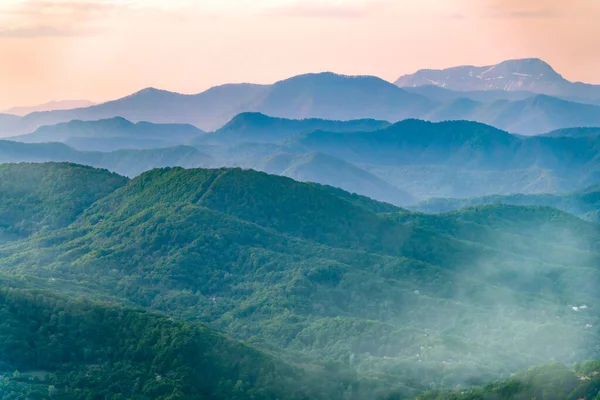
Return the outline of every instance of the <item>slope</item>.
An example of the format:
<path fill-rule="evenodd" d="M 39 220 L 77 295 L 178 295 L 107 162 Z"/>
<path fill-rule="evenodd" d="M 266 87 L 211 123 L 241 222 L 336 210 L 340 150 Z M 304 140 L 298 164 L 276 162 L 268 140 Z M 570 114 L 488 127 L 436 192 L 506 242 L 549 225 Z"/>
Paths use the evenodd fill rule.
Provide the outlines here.
<path fill-rule="evenodd" d="M 562 364 L 556 363 L 532 367 L 526 371 L 518 374 L 505 381 L 489 383 L 483 387 L 452 392 L 444 391 L 431 391 L 418 397 L 417 400 L 452 399 L 461 400 L 486 399 L 501 400 L 505 399 L 524 400 L 528 399 L 551 400 L 558 400 L 597 399 L 600 389 L 600 361 L 589 361 L 581 365 L 576 363 L 574 371 Z"/>
<path fill-rule="evenodd" d="M 456 91 L 494 91 L 498 90 L 505 91 L 526 91 L 553 96 L 560 96 L 576 100 L 595 100 L 600 99 L 600 86 L 569 82 L 544 61 L 536 58 L 503 61 L 498 64 L 478 67 L 472 66 L 462 66 L 439 70 L 428 69 L 419 71 L 414 74 L 406 75 L 399 78 L 395 83 L 401 87 L 413 87 L 427 85 L 433 85 Z"/>
<path fill-rule="evenodd" d="M 271 116 L 297 119 L 316 118 L 337 120 L 368 119 L 390 120 L 395 121 L 411 116 L 419 116 L 432 107 L 432 102 L 425 97 L 407 92 L 390 83 L 375 77 L 355 77 L 338 75 L 330 73 L 300 75 L 269 85 L 233 84 L 218 86 L 196 95 L 186 95 L 150 88 L 138 92 L 124 98 L 85 108 L 31 113 L 17 120 L 6 121 L 0 120 L 0 133 L 5 136 L 30 133 L 42 126 L 77 120 L 86 121 L 120 117 L 136 122 L 169 123 L 190 124 L 207 131 L 212 131 L 224 125 L 236 115 L 243 112 L 260 112 Z"/>
<path fill-rule="evenodd" d="M 531 92 L 523 90 L 517 91 L 495 90 L 480 90 L 466 91 L 452 90 L 432 84 L 427 84 L 418 86 L 407 86 L 401 87 L 406 91 L 424 96 L 432 100 L 443 103 L 460 99 L 466 99 L 483 103 L 489 103 L 501 100 L 517 101 L 536 96 L 538 93 Z"/>
<path fill-rule="evenodd" d="M 6 113 L 11 114 L 22 116 L 26 115 L 33 112 L 50 111 L 61 110 L 65 110 L 77 108 L 83 108 L 95 105 L 96 103 L 90 101 L 84 100 L 60 100 L 58 101 L 51 101 L 46 103 L 33 106 L 21 106 L 13 107 L 5 111 Z"/>
<path fill-rule="evenodd" d="M 364 195 L 370 198 L 396 205 L 412 204 L 416 200 L 409 194 L 388 184 L 370 173 L 340 159 L 320 153 L 310 153 L 302 155 L 288 154 L 279 155 L 266 160 L 258 169 L 271 174 L 286 176 L 298 181 L 307 182 L 314 182 L 337 187 L 349 192 Z"/>
<path fill-rule="evenodd" d="M 0 164 L 0 228 L 5 234 L 20 236 L 27 235 L 39 230 L 49 230 L 65 227 L 74 221 L 80 213 L 96 201 L 126 184 L 127 179 L 104 170 L 100 170 L 71 164 L 57 164 L 52 163 L 43 165 L 37 164 Z"/>
<path fill-rule="evenodd" d="M 98 152 L 78 151 L 62 143 L 24 143 L 8 141 L 0 141 L 0 163 L 21 162 L 46 162 L 50 161 L 63 162 L 70 162 L 103 168 L 128 176 L 136 176 L 143 172 L 154 168 L 172 166 L 195 167 L 212 165 L 212 157 L 200 152 L 195 148 L 190 146 L 182 146 L 142 150 L 120 150 L 109 152 Z"/>
<path fill-rule="evenodd" d="M 594 127 L 600 125 L 600 106 L 572 102 L 544 95 L 537 95 L 523 100 L 515 101 L 501 100 L 490 103 L 482 103 L 466 98 L 461 98 L 447 102 L 427 113 L 423 119 L 434 121 L 458 120 L 463 119 L 484 123 L 513 133 L 529 135 L 536 135 L 559 129 L 578 127 Z"/>
<path fill-rule="evenodd" d="M 433 123 L 415 120 L 406 120 L 384 129 L 372 132 L 339 133 L 318 131 L 302 135 L 295 143 L 305 151 L 316 151 L 334 156 L 355 164 L 397 187 L 421 197 L 475 197 L 491 194 L 532 193 L 544 193 L 574 190 L 596 183 L 598 179 L 598 153 L 600 149 L 600 140 L 592 136 L 579 138 L 559 137 L 519 137 L 483 124 L 464 121 Z"/>
<path fill-rule="evenodd" d="M 92 205 L 67 229 L 40 233 L 0 248 L 1 271 L 31 285 L 52 285 L 93 296 L 110 297 L 194 321 L 201 321 L 260 346 L 337 359 L 366 375 L 375 374 L 384 386 L 390 387 L 392 381 L 420 390 L 432 386 L 489 380 L 552 358 L 566 363 L 594 357 L 598 331 L 585 325 L 598 326 L 597 293 L 600 232 L 596 226 L 550 208 L 491 207 L 438 216 L 407 213 L 377 214 L 374 209 L 326 187 L 240 169 L 186 170 L 175 168 L 149 171 Z"/>
<path fill-rule="evenodd" d="M 563 129 L 552 131 L 542 135 L 542 136 L 555 137 L 579 137 L 596 136 L 600 135 L 600 128 L 596 127 L 589 128 L 577 128 Z"/>
<path fill-rule="evenodd" d="M 271 116 L 277 117 L 298 119 L 307 118 L 318 118 L 336 120 L 347 120 L 368 118 L 389 121 L 396 121 L 409 117 L 420 115 L 431 108 L 434 103 L 425 97 L 407 92 L 379 78 L 368 76 L 345 76 L 327 72 L 325 73 L 301 75 L 275 83 L 263 94 L 253 106 L 255 110 Z"/>
<path fill-rule="evenodd" d="M 200 136 L 192 143 L 196 145 L 215 144 L 231 144 L 243 142 L 266 143 L 277 143 L 297 134 L 319 130 L 326 130 L 336 132 L 369 131 L 380 129 L 390 125 L 387 121 L 367 120 L 337 121 L 318 119 L 311 119 L 295 120 L 270 117 L 260 113 L 243 113 L 236 116 L 224 126 L 209 135 Z"/>
<path fill-rule="evenodd" d="M 135 148 L 150 148 L 165 147 L 182 144 L 205 133 L 191 125 L 173 124 L 155 124 L 144 122 L 132 123 L 123 118 L 115 117 L 115 118 L 93 121 L 84 121 L 76 120 L 49 126 L 42 126 L 32 133 L 13 137 L 11 140 L 27 143 L 60 142 L 75 143 L 77 149 L 86 151 L 95 150 L 110 151 L 120 149 L 124 144 Z"/>
<path fill-rule="evenodd" d="M 42 126 L 78 120 L 90 121 L 118 117 L 122 117 L 134 122 L 141 121 L 172 124 L 190 124 L 207 131 L 216 130 L 241 112 L 258 112 L 275 117 L 297 119 L 313 118 L 339 120 L 372 119 L 395 122 L 406 118 L 455 119 L 467 119 L 491 124 L 518 133 L 530 134 L 564 128 L 598 125 L 597 120 L 598 105 L 581 104 L 587 100 L 574 96 L 564 96 L 557 98 L 509 96 L 512 100 L 504 100 L 505 96 L 496 96 L 502 100 L 489 102 L 491 95 L 472 95 L 479 100 L 486 100 L 475 110 L 465 109 L 433 100 L 421 94 L 410 92 L 374 76 L 347 76 L 331 73 L 302 74 L 270 85 L 239 84 L 218 86 L 196 95 L 186 95 L 149 88 L 120 99 L 85 108 L 32 113 L 15 120 L 15 116 L 0 118 L 0 134 L 7 136 L 30 133 Z M 542 120 L 538 126 L 530 117 L 537 113 Z M 541 72 L 543 79 L 535 81 L 535 85 L 545 85 L 546 75 Z M 522 72 L 515 72 L 518 81 L 530 79 L 524 77 Z M 451 98 L 448 102 L 463 102 L 465 98 Z M 580 91 L 584 84 L 572 84 Z M 524 71 L 531 67 L 519 67 L 515 70 Z M 547 67 L 538 67 L 540 71 L 545 71 Z M 468 98 L 472 103 L 477 100 Z"/>
<path fill-rule="evenodd" d="M 489 196 L 477 198 L 460 199 L 442 198 L 429 199 L 410 207 L 411 209 L 426 212 L 445 212 L 458 209 L 463 208 L 494 204 L 505 204 L 535 206 L 550 206 L 595 222 L 600 221 L 597 219 L 600 208 L 600 187 L 594 186 L 579 191 L 562 194 L 523 195 L 521 194 L 501 196 Z"/>
<path fill-rule="evenodd" d="M 6 137 L 11 135 L 20 130 L 20 126 L 22 122 L 20 117 L 15 115 L 9 114 L 0 114 L 0 138 Z"/>
<path fill-rule="evenodd" d="M 356 388 L 349 387 L 353 377 L 350 373 L 345 379 L 324 369 L 309 371 L 289 364 L 211 331 L 206 328 L 141 310 L 57 295 L 47 291 L 11 289 L 4 286 L 0 291 L 0 373 L 8 373 L 0 384 L 0 398 L 73 399 L 106 398 L 157 399 L 319 399 L 356 398 L 361 388 L 355 383 Z"/>
<path fill-rule="evenodd" d="M 30 133 L 44 125 L 49 125 L 76 120 L 90 121 L 120 117 L 134 122 L 145 121 L 162 124 L 190 124 L 208 130 L 217 129 L 235 115 L 247 109 L 244 105 L 252 101 L 264 91 L 266 87 L 262 85 L 242 84 L 231 84 L 214 87 L 204 92 L 194 95 L 187 95 L 150 88 L 145 89 L 123 98 L 84 108 L 31 113 L 23 117 L 17 126 L 12 125 L 0 131 L 4 134 L 9 133 L 13 135 Z"/>
<path fill-rule="evenodd" d="M 478 111 L 474 119 L 512 132 L 526 134 L 541 134 L 557 129 L 579 127 L 593 127 L 600 126 L 600 106 L 571 102 L 544 95 L 540 95 L 535 97 L 512 103 L 495 103 L 490 105 L 485 109 Z"/>

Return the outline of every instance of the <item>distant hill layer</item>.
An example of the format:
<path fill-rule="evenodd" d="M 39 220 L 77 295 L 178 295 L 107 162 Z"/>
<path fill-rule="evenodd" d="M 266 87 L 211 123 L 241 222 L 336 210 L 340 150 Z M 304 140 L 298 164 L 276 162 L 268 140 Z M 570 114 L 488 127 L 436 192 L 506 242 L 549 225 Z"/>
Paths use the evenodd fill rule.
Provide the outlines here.
<path fill-rule="evenodd" d="M 60 110 L 64 110 L 89 107 L 98 104 L 93 102 L 85 100 L 64 100 L 60 101 L 53 101 L 38 105 L 32 106 L 13 107 L 2 112 L 15 115 L 22 116 L 35 112 L 50 111 Z"/>
<path fill-rule="evenodd" d="M 600 150 L 600 137 L 588 136 L 578 138 L 564 137 L 519 137 L 486 125 L 464 121 L 434 123 L 415 120 L 407 120 L 377 131 L 367 132 L 341 133 L 318 131 L 302 135 L 295 142 L 307 151 L 319 152 L 339 158 L 362 167 L 391 184 L 419 196 L 472 197 L 482 193 L 497 194 L 520 193 L 540 193 L 573 190 L 597 183 L 599 175 L 598 154 Z"/>
<path fill-rule="evenodd" d="M 129 176 L 135 176 L 151 168 L 172 166 L 195 167 L 220 166 L 250 168 L 334 186 L 397 205 L 404 205 L 431 197 L 479 197 L 489 195 L 556 193 L 575 190 L 598 183 L 600 179 L 600 138 L 592 128 L 569 129 L 535 137 L 521 137 L 477 122 L 455 121 L 434 123 L 417 120 L 405 120 L 395 124 L 374 120 L 335 121 L 315 119 L 295 120 L 270 117 L 260 113 L 242 113 L 220 130 L 206 134 L 189 125 L 133 123 L 120 118 L 90 122 L 76 121 L 62 125 L 43 127 L 37 133 L 14 138 L 33 141 L 60 138 L 64 143 L 28 143 L 0 141 L 0 162 L 67 161 L 105 168 Z M 99 149 L 103 151 L 79 151 L 74 149 Z"/>
<path fill-rule="evenodd" d="M 21 118 L 6 115 L 0 116 L 0 133 L 3 137 L 31 133 L 42 126 L 78 120 L 91 121 L 121 117 L 134 122 L 146 121 L 157 124 L 190 124 L 206 131 L 215 131 L 239 114 L 247 112 L 261 113 L 275 117 L 293 119 L 306 119 L 351 120 L 370 119 L 394 122 L 409 118 L 435 120 L 472 120 L 490 124 L 510 132 L 530 135 L 566 128 L 599 126 L 600 104 L 573 96 L 552 97 L 545 92 L 526 91 L 526 95 L 506 95 L 499 89 L 489 93 L 484 89 L 474 89 L 462 96 L 439 89 L 417 90 L 410 88 L 406 90 L 373 76 L 348 76 L 329 73 L 299 75 L 270 85 L 232 84 L 215 87 L 199 94 L 187 95 L 149 88 L 120 99 L 84 108 L 31 113 Z"/>
<path fill-rule="evenodd" d="M 337 187 L 349 192 L 361 194 L 374 199 L 397 205 L 411 204 L 416 200 L 413 196 L 389 184 L 372 174 L 338 158 L 320 153 L 311 153 L 300 155 L 289 153 L 275 156 L 264 160 L 262 165 L 257 166 L 260 170 L 265 172 L 289 177 L 298 181 L 318 183 Z"/>
<path fill-rule="evenodd" d="M 269 85 L 236 84 L 219 86 L 195 95 L 185 95 L 149 88 L 120 99 L 81 109 L 33 113 L 24 117 L 17 126 L 11 125 L 0 126 L 0 130 L 4 135 L 29 133 L 41 126 L 76 120 L 97 120 L 119 116 L 134 122 L 145 121 L 156 123 L 174 123 L 191 124 L 206 130 L 215 130 L 239 113 L 247 111 L 261 112 L 278 117 L 296 118 L 351 119 L 370 118 L 388 120 L 397 120 L 425 112 L 432 106 L 431 101 L 422 96 L 407 92 L 387 82 L 375 77 L 349 77 L 327 73 L 301 75 Z"/>
<path fill-rule="evenodd" d="M 121 117 L 94 121 L 84 121 L 76 120 L 65 123 L 43 126 L 32 133 L 13 137 L 7 139 L 27 143 L 60 142 L 66 143 L 80 150 L 97 150 L 108 151 L 131 148 L 136 149 L 146 149 L 171 146 L 183 144 L 205 133 L 192 125 L 176 124 L 155 124 L 147 122 L 133 123 Z"/>
<path fill-rule="evenodd" d="M 108 152 L 79 151 L 61 143 L 24 143 L 0 140 L 0 163 L 30 162 L 69 162 L 109 169 L 120 174 L 132 177 L 153 168 L 170 166 L 195 167 L 212 165 L 212 158 L 193 147 L 187 146 L 141 150 L 119 150 Z"/>
<path fill-rule="evenodd" d="M 579 191 L 563 194 L 548 194 L 528 195 L 520 194 L 501 196 L 491 196 L 475 198 L 462 199 L 440 198 L 434 198 L 415 205 L 410 208 L 412 209 L 424 212 L 447 212 L 463 208 L 473 207 L 496 204 L 507 204 L 527 206 L 549 206 L 581 217 L 594 222 L 600 222 L 600 186 L 596 185 Z"/>
<path fill-rule="evenodd" d="M 227 144 L 248 142 L 249 143 L 278 143 L 298 134 L 310 132 L 317 130 L 324 130 L 336 132 L 373 131 L 389 126 L 390 122 L 370 119 L 341 121 L 311 118 L 307 119 L 295 119 L 271 117 L 261 113 L 241 113 L 215 132 L 204 136 L 198 136 L 194 143 L 199 145 L 210 144 Z"/>
<path fill-rule="evenodd" d="M 545 95 L 538 95 L 523 100 L 515 101 L 500 100 L 492 103 L 480 103 L 465 99 L 460 99 L 444 104 L 426 115 L 424 119 L 434 121 L 455 120 L 459 119 L 482 122 L 513 133 L 531 135 L 543 134 L 560 128 L 589 127 L 600 126 L 600 106 L 570 102 Z"/>
<path fill-rule="evenodd" d="M 577 101 L 589 101 L 596 102 L 600 100 L 600 85 L 592 85 L 576 82 L 571 82 L 565 79 L 544 61 L 536 58 L 526 59 L 507 60 L 498 64 L 478 67 L 474 66 L 462 66 L 438 70 L 424 69 L 412 74 L 400 77 L 395 83 L 401 87 L 415 87 L 433 85 L 452 90 L 468 92 L 473 91 L 506 91 L 510 92 L 525 91 L 553 96 L 560 96 Z"/>

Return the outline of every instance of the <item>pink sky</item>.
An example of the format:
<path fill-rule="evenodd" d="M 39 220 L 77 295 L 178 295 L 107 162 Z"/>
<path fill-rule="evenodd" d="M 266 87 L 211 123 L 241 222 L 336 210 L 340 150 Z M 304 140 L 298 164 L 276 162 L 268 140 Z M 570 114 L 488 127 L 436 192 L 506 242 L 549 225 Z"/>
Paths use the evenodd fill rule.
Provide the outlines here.
<path fill-rule="evenodd" d="M 600 84 L 600 0 L 321 0 L 317 1 L 297 0 L 0 0 L 0 109 L 64 99 L 83 99 L 102 101 L 119 97 L 149 86 L 185 93 L 196 93 L 214 85 L 230 82 L 269 83 L 305 72 L 332 71 L 347 74 L 370 74 L 392 81 L 399 76 L 423 68 L 439 68 L 467 64 L 485 65 L 512 58 L 539 57 L 546 60 L 568 79 Z"/>

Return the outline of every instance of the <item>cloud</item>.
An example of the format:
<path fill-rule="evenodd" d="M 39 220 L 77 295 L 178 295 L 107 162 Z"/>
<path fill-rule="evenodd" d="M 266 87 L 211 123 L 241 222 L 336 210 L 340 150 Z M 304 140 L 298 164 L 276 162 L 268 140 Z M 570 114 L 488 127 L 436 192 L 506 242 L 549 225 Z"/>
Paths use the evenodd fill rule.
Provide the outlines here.
<path fill-rule="evenodd" d="M 116 0 L 95 1 L 91 0 L 24 0 L 7 4 L 0 5 L 0 38 L 24 38 L 84 36 L 99 32 L 103 23 L 131 8 L 128 2 Z"/>
<path fill-rule="evenodd" d="M 2 14 L 7 17 L 30 19 L 53 18 L 64 16 L 74 16 L 86 18 L 108 16 L 112 12 L 131 7 L 127 3 L 119 1 L 107 0 L 103 1 L 83 0 L 68 1 L 62 0 L 25 0 L 2 8 Z"/>

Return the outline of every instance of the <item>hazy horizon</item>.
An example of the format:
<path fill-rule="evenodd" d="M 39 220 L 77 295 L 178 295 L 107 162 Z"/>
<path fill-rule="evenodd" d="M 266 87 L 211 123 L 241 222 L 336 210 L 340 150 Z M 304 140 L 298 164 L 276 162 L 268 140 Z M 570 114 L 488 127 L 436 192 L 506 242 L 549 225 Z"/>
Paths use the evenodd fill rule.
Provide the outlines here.
<path fill-rule="evenodd" d="M 303 73 L 329 71 L 351 75 L 373 75 L 389 81 L 422 68 L 443 68 L 461 65 L 485 65 L 516 58 L 542 58 L 569 80 L 600 84 L 600 54 L 595 49 L 600 48 L 600 2 L 577 0 L 568 3 L 552 0 L 535 1 L 457 0 L 441 4 L 436 0 L 413 2 L 406 0 L 328 0 L 316 2 L 302 2 L 294 0 L 261 0 L 200 1 L 182 0 L 4 0 L 0 5 L 0 51 L 4 56 L 0 71 L 0 110 L 18 106 L 31 106 L 57 100 L 82 99 L 98 102 L 119 98 L 149 86 L 182 93 L 197 93 L 219 84 L 244 82 L 266 84 Z"/>

